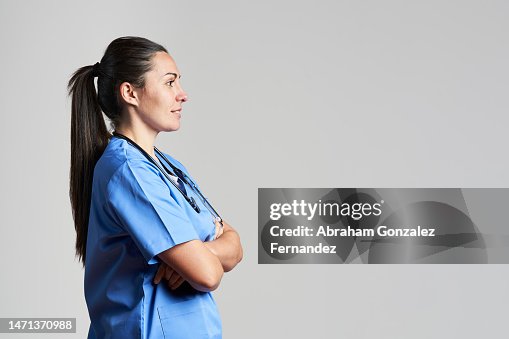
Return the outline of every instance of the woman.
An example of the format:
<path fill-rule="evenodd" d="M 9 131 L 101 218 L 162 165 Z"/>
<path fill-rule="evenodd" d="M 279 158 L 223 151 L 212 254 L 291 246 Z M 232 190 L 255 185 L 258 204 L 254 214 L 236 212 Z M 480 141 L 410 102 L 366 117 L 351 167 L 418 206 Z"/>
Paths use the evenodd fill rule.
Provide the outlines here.
<path fill-rule="evenodd" d="M 198 187 L 185 167 L 171 156 L 154 148 L 154 142 L 159 132 L 177 131 L 180 126 L 182 105 L 188 99 L 180 84 L 180 73 L 173 59 L 161 45 L 140 37 L 122 37 L 111 42 L 100 62 L 77 70 L 70 79 L 68 89 L 72 100 L 70 195 L 77 235 L 76 250 L 85 268 L 85 296 L 91 320 L 88 338 L 222 338 L 220 316 L 211 292 L 218 287 L 224 272 L 230 271 L 242 259 L 242 249 L 237 232 L 225 222 L 220 223 L 216 213 L 200 196 Z M 108 117 L 114 130 L 113 135 L 108 132 L 102 113 Z M 96 94 L 94 82 L 98 76 Z"/>

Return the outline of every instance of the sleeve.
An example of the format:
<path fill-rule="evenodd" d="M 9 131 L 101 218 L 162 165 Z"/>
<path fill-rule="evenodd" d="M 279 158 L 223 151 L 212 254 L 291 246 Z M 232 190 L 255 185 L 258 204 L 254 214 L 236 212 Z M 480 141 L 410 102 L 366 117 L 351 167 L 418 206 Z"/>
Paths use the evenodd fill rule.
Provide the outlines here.
<path fill-rule="evenodd" d="M 123 228 L 128 232 L 146 260 L 150 264 L 158 263 L 156 255 L 178 244 L 199 238 L 193 226 L 181 207 L 175 199 L 166 183 L 159 175 L 158 169 L 147 161 L 139 160 L 133 161 L 127 160 L 114 174 L 109 181 L 107 190 L 108 194 L 107 203 L 109 209 L 119 220 Z"/>

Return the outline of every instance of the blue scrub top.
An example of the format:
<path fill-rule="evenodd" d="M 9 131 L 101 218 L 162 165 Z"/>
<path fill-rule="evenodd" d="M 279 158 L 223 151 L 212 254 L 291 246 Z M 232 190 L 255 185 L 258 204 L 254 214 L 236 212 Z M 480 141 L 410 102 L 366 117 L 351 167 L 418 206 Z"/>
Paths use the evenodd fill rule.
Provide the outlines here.
<path fill-rule="evenodd" d="M 125 140 L 113 136 L 95 167 L 94 171 L 86 253 L 84 291 L 91 322 L 87 338 L 222 338 L 221 319 L 212 293 L 197 291 L 186 282 L 172 292 L 163 279 L 157 286 L 152 282 L 160 262 L 156 255 L 178 244 L 195 239 L 208 242 L 213 239 L 215 232 L 213 217 L 195 193 L 186 185 L 187 194 L 194 197 L 200 208 L 200 213 L 196 212 L 172 183 L 142 154 Z M 167 158 L 193 180 L 183 165 L 165 152 Z M 158 159 L 168 168 L 164 160 Z"/>

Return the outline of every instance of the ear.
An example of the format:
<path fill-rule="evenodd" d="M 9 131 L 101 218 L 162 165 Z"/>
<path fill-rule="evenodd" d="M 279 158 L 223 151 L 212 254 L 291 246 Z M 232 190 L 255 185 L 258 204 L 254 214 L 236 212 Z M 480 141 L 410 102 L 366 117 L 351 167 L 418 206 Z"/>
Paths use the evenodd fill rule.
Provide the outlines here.
<path fill-rule="evenodd" d="M 121 99 L 127 103 L 136 106 L 140 105 L 139 104 L 139 94 L 134 86 L 128 82 L 124 82 L 122 83 L 121 83 L 119 88 L 120 92 L 120 95 Z"/>

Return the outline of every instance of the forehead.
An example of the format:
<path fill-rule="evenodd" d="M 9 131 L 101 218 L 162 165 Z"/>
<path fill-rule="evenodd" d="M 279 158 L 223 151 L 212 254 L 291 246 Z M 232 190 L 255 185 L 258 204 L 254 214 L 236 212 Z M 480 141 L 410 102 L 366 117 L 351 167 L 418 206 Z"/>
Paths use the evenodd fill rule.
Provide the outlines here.
<path fill-rule="evenodd" d="M 152 69 L 148 75 L 156 80 L 164 77 L 168 73 L 175 73 L 180 76 L 180 73 L 173 58 L 168 54 L 164 52 L 157 52 L 152 59 Z M 169 77 L 169 75 L 166 76 Z"/>

